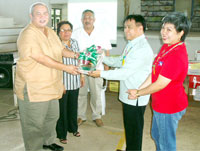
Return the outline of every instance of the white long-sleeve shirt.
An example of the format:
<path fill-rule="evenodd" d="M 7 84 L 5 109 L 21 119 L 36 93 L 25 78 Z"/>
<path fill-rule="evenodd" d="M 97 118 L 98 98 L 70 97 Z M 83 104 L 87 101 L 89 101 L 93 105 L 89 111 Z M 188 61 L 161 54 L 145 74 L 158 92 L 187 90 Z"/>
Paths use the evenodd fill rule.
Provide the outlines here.
<path fill-rule="evenodd" d="M 119 99 L 124 103 L 131 105 L 136 106 L 137 102 L 137 100 L 129 100 L 128 97 L 128 92 L 127 94 L 128 89 L 138 89 L 140 85 L 144 82 L 151 72 L 153 59 L 153 53 L 152 49 L 149 44 L 144 35 L 142 35 L 131 41 L 129 41 L 124 50 L 121 56 L 117 57 L 104 57 L 104 58 L 103 62 L 109 66 L 115 67 L 119 67 L 114 70 L 105 71 L 101 71 L 101 77 L 106 79 L 109 80 L 120 80 L 120 90 Z M 138 106 L 143 106 L 148 104 L 150 95 L 145 95 L 147 96 L 140 96 L 138 99 Z M 124 59 L 124 65 L 123 62 L 123 57 Z"/>

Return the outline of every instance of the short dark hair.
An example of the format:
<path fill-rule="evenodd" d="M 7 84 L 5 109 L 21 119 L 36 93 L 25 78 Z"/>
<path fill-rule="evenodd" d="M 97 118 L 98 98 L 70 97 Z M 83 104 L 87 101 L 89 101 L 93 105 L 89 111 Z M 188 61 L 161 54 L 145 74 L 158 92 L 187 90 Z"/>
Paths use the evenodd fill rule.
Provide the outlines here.
<path fill-rule="evenodd" d="M 65 24 L 68 24 L 70 27 L 72 31 L 73 29 L 73 25 L 68 21 L 62 21 L 58 23 L 57 26 L 57 35 L 59 35 L 61 26 Z"/>
<path fill-rule="evenodd" d="M 133 14 L 135 15 L 129 15 L 124 19 L 123 23 L 124 23 L 128 20 L 135 20 L 136 24 L 138 23 L 142 25 L 143 26 L 143 30 L 145 33 L 146 29 L 146 22 L 144 17 L 138 14 Z"/>
<path fill-rule="evenodd" d="M 181 41 L 184 41 L 186 37 L 189 32 L 191 26 L 191 22 L 189 20 L 184 14 L 184 13 L 177 12 L 173 12 L 171 13 L 166 15 L 162 20 L 162 25 L 166 23 L 170 23 L 174 25 L 177 32 L 179 32 L 183 31 L 184 33 L 181 38 Z"/>

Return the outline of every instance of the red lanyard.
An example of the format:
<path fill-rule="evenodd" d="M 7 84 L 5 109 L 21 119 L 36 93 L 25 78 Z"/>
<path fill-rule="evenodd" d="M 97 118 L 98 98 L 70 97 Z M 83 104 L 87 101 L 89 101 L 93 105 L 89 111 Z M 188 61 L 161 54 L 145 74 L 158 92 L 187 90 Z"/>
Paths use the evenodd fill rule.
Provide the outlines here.
<path fill-rule="evenodd" d="M 179 46 L 183 44 L 183 42 L 180 42 L 178 43 L 174 46 L 168 51 L 163 50 L 163 52 L 161 52 L 161 54 L 157 57 L 153 66 L 153 73 L 154 75 L 156 71 L 155 70 L 156 66 L 161 58 L 162 58 L 170 52 L 171 52 L 176 49 L 173 48 L 177 48 L 175 47 Z"/>

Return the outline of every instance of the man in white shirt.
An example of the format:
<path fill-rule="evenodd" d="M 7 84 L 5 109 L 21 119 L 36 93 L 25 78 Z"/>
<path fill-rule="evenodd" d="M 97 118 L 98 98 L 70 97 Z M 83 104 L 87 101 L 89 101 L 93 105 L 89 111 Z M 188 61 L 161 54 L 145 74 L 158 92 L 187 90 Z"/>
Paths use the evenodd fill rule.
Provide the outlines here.
<path fill-rule="evenodd" d="M 95 78 L 84 75 L 84 79 L 83 77 L 85 83 L 83 87 L 81 88 L 80 88 L 78 104 L 78 125 L 80 125 L 84 122 L 86 121 L 87 101 L 89 100 L 87 99 L 88 93 L 88 87 L 90 91 L 90 103 L 92 110 L 92 119 L 96 124 L 99 127 L 103 126 L 103 123 L 101 119 L 102 106 L 101 101 L 101 92 L 103 85 L 103 79 L 101 78 Z M 94 25 L 95 19 L 95 15 L 93 11 L 91 10 L 84 10 L 82 14 L 82 21 L 83 27 L 82 27 L 78 29 L 73 32 L 72 37 L 73 38 L 77 40 L 79 45 L 80 51 L 82 51 L 89 47 L 93 45 L 100 46 L 101 46 L 101 48 L 106 50 L 104 55 L 108 56 L 109 54 L 109 50 L 112 49 L 110 42 L 100 29 L 97 29 Z M 103 70 L 104 68 L 103 64 L 102 63 L 98 69 L 99 70 Z M 107 65 L 104 70 L 108 69 Z"/>
<path fill-rule="evenodd" d="M 146 22 L 143 16 L 135 14 L 133 15 L 129 15 L 125 18 L 124 23 L 124 30 L 125 36 L 128 42 L 121 56 L 117 57 L 104 57 L 102 62 L 111 67 L 115 67 L 115 70 L 103 71 L 94 71 L 88 74 L 94 77 L 100 77 L 104 78 L 108 80 L 120 80 L 120 84 L 119 99 L 122 103 L 123 119 L 125 132 L 126 142 L 126 151 L 142 151 L 142 145 L 144 122 L 144 115 L 147 103 L 148 105 L 150 95 L 141 96 L 136 99 L 129 100 L 128 95 L 128 89 L 133 88 L 138 89 L 139 86 L 144 82 L 151 72 L 152 65 L 153 59 L 153 51 L 146 38 L 144 34 L 146 27 Z"/>

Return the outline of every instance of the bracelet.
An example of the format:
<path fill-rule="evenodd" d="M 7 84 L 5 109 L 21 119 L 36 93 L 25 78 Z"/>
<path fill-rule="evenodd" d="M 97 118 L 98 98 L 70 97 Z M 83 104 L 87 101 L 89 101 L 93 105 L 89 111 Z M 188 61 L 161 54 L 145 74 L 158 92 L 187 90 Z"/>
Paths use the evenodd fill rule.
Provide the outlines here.
<path fill-rule="evenodd" d="M 136 95 L 137 97 L 141 96 L 139 94 L 139 90 L 137 90 Z"/>

